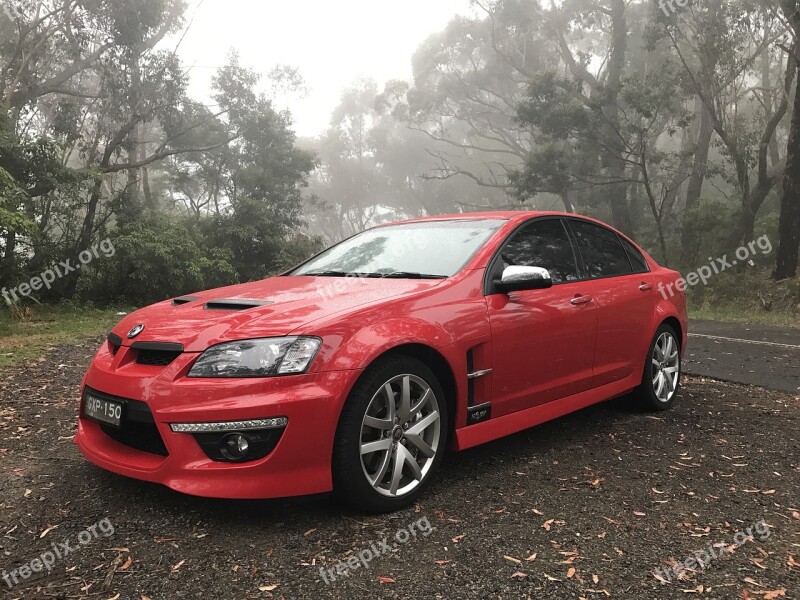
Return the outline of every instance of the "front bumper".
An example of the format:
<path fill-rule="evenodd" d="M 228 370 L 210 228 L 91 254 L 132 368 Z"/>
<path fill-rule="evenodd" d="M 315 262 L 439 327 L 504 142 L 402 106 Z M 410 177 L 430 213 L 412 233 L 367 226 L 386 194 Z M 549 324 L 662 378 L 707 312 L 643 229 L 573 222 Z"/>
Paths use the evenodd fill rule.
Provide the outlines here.
<path fill-rule="evenodd" d="M 184 376 L 197 354 L 184 353 L 166 367 L 139 365 L 129 356 L 130 350 L 124 347 L 113 355 L 105 343 L 85 375 L 82 390 L 88 387 L 104 394 L 145 403 L 167 450 L 166 456 L 137 449 L 110 437 L 96 421 L 80 415 L 75 441 L 83 455 L 94 464 L 121 475 L 162 484 L 179 492 L 200 496 L 223 498 L 270 498 L 327 492 L 332 489 L 331 458 L 335 433 L 341 408 L 360 371 L 341 371 L 256 379 L 197 379 Z M 173 432 L 168 424 L 259 419 L 279 416 L 288 418 L 288 422 L 275 448 L 264 458 L 246 462 L 221 462 L 210 459 L 192 434 Z"/>

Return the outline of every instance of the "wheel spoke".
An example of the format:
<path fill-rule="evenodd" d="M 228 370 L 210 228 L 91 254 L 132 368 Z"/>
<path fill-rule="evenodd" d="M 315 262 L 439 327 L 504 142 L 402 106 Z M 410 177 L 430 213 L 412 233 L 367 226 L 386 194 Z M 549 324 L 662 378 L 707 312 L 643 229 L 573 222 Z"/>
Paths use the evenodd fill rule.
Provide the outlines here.
<path fill-rule="evenodd" d="M 673 345 L 673 339 L 671 336 L 667 336 L 665 341 L 665 345 L 663 353 L 665 357 L 668 357 L 672 355 Z"/>
<path fill-rule="evenodd" d="M 410 411 L 410 415 L 415 415 L 424 407 L 432 393 L 430 387 L 424 391 L 424 392 L 420 399 L 411 407 Z"/>
<path fill-rule="evenodd" d="M 390 383 L 388 381 L 383 388 L 384 393 L 386 397 L 387 407 L 387 418 L 392 422 L 394 422 L 396 409 L 395 406 L 395 395 Z"/>
<path fill-rule="evenodd" d="M 660 399 L 662 399 L 662 393 L 664 385 L 664 377 L 663 372 L 659 372 L 658 376 L 657 387 L 655 391 L 656 396 Z"/>
<path fill-rule="evenodd" d="M 669 375 L 665 374 L 664 376 L 667 387 L 667 395 L 666 393 L 667 398 L 667 400 L 674 391 L 674 386 L 672 380 L 672 379 Z"/>
<path fill-rule="evenodd" d="M 406 432 L 405 436 L 414 435 L 419 436 L 429 427 L 439 420 L 439 415 L 438 411 L 433 411 L 420 420 L 414 423 Z"/>
<path fill-rule="evenodd" d="M 370 479 L 370 483 L 374 486 L 378 485 L 382 480 L 386 473 L 391 462 L 393 454 L 390 450 L 385 453 L 378 471 Z"/>
<path fill-rule="evenodd" d="M 422 477 L 422 473 L 420 467 L 412 453 L 403 445 L 397 445 L 397 453 L 402 456 L 404 462 L 409 468 L 415 480 L 419 481 Z"/>
<path fill-rule="evenodd" d="M 387 451 L 391 449 L 392 442 L 392 438 L 382 438 L 374 441 L 361 444 L 360 452 L 362 456 L 368 454 L 380 451 Z"/>
<path fill-rule="evenodd" d="M 404 456 L 400 451 L 396 451 L 394 455 L 393 469 L 389 491 L 392 495 L 396 494 L 401 480 L 404 462 Z"/>
<path fill-rule="evenodd" d="M 397 412 L 397 416 L 401 422 L 406 422 L 410 416 L 411 404 L 411 384 L 409 376 L 405 376 L 402 380 L 402 383 L 400 397 L 400 403 Z"/>
<path fill-rule="evenodd" d="M 393 421 L 389 419 L 382 419 L 368 415 L 364 419 L 364 425 L 368 426 L 374 429 L 383 430 L 390 430 L 393 426 Z"/>
<path fill-rule="evenodd" d="M 431 458 L 435 455 L 435 451 L 423 440 L 420 434 L 414 433 L 406 432 L 405 438 L 423 454 L 426 458 Z"/>

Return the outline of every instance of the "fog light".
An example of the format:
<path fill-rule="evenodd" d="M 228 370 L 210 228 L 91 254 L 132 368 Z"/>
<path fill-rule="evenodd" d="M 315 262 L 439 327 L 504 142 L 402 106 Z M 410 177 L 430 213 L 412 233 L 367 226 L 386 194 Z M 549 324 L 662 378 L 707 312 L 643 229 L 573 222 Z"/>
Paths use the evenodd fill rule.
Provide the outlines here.
<path fill-rule="evenodd" d="M 222 440 L 221 445 L 221 453 L 227 458 L 231 460 L 240 460 L 246 457 L 249 447 L 249 442 L 246 436 L 239 433 L 227 434 Z"/>

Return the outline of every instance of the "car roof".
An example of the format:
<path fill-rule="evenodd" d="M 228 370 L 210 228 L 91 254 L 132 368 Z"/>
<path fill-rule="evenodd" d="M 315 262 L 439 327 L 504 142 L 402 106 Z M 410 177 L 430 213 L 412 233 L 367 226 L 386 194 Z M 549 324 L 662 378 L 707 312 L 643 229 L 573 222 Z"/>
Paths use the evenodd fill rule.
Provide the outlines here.
<path fill-rule="evenodd" d="M 459 220 L 505 220 L 512 221 L 524 220 L 534 216 L 577 216 L 573 214 L 555 211 L 504 210 L 488 211 L 434 215 L 390 222 L 382 225 L 391 225 L 403 223 L 428 222 Z"/>

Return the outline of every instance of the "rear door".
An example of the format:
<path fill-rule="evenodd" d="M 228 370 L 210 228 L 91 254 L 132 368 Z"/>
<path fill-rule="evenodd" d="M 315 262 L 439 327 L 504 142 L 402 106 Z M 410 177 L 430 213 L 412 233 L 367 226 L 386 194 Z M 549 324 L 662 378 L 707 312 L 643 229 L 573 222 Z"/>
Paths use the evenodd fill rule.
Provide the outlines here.
<path fill-rule="evenodd" d="M 656 291 L 653 277 L 641 253 L 627 240 L 613 231 L 596 223 L 571 217 L 567 221 L 576 241 L 586 278 L 586 293 L 592 297 L 597 309 L 597 338 L 594 356 L 593 370 L 594 374 L 593 388 L 625 378 L 642 367 L 645 354 L 650 342 L 649 338 L 656 301 Z"/>
<path fill-rule="evenodd" d="M 589 388 L 592 383 L 592 368 L 596 331 L 596 306 L 586 295 L 587 283 L 581 282 L 577 254 L 562 218 L 538 218 L 525 224 L 508 238 L 489 267 L 489 281 L 499 279 L 504 268 L 511 265 L 536 266 L 549 269 L 554 285 L 547 289 L 494 293 L 490 287 L 486 296 L 492 336 L 492 415 L 499 416 L 554 400 Z"/>

